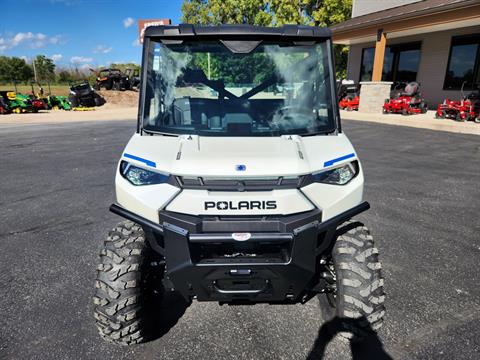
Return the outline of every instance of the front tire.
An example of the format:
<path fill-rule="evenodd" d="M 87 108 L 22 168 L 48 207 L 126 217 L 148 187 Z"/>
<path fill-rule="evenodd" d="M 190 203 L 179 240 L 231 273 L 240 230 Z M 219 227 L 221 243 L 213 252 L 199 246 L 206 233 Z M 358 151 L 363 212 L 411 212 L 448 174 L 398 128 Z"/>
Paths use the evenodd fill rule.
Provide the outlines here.
<path fill-rule="evenodd" d="M 112 86 L 112 90 L 119 91 L 121 90 L 121 85 L 119 81 L 114 81 Z"/>
<path fill-rule="evenodd" d="M 420 105 L 421 113 L 423 114 L 427 113 L 428 109 L 428 107 L 427 103 L 423 102 L 422 101 Z"/>
<path fill-rule="evenodd" d="M 325 318 L 329 321 L 337 317 L 336 328 L 330 330 L 354 341 L 360 341 L 376 332 L 382 325 L 385 312 L 384 303 L 385 297 L 383 286 L 384 282 L 381 272 L 381 265 L 378 259 L 378 251 L 374 244 L 373 239 L 368 229 L 361 222 L 350 222 L 340 228 L 330 261 L 335 279 L 335 292 L 318 295 Z"/>
<path fill-rule="evenodd" d="M 96 107 L 99 107 L 104 105 L 106 101 L 104 101 L 106 100 L 97 93 L 95 93 L 94 96 L 94 102 Z"/>
<path fill-rule="evenodd" d="M 72 108 L 78 107 L 80 105 L 79 102 L 78 98 L 76 96 L 72 95 L 71 94 L 68 98 L 68 102 L 69 102 Z"/>
<path fill-rule="evenodd" d="M 147 242 L 143 229 L 138 225 L 130 221 L 125 221 L 118 224 L 108 235 L 100 254 L 100 263 L 97 268 L 97 279 L 95 283 L 94 312 L 97 327 L 101 336 L 108 341 L 123 345 L 137 344 L 147 340 L 147 320 L 150 315 L 146 305 L 151 301 L 150 293 L 155 287 L 162 292 L 161 279 L 163 275 L 163 268 L 156 271 L 160 272 L 156 274 L 150 268 L 152 263 L 158 260 Z M 155 275 L 159 275 L 160 281 L 156 279 Z"/>

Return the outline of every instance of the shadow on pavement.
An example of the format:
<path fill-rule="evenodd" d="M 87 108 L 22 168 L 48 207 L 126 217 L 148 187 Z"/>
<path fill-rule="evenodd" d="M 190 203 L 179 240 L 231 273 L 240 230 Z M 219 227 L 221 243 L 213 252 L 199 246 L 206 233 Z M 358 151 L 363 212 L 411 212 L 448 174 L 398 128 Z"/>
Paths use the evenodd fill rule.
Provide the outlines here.
<path fill-rule="evenodd" d="M 154 295 L 148 305 L 149 308 L 147 312 L 149 317 L 143 321 L 146 321 L 146 326 L 148 337 L 148 341 L 153 341 L 160 338 L 166 334 L 178 321 L 182 317 L 186 310 L 191 304 L 185 300 L 181 294 L 175 291 L 163 291 Z"/>
<path fill-rule="evenodd" d="M 309 360 L 320 360 L 324 358 L 325 350 L 328 344 L 340 331 L 340 323 L 351 322 L 367 322 L 364 317 L 357 319 L 341 319 L 336 317 L 331 320 L 323 324 L 319 330 L 317 338 L 307 358 Z M 353 360 L 373 359 L 378 360 L 392 360 L 393 358 L 384 350 L 383 345 L 379 337 L 370 329 L 365 329 L 373 334 L 361 341 L 362 342 L 350 341 L 350 346 Z"/>

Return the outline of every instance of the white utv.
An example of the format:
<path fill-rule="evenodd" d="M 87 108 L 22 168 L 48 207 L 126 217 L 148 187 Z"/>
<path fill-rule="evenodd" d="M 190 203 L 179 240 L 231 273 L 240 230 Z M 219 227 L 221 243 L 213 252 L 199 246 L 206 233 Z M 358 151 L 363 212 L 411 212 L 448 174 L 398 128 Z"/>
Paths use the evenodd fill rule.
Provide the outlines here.
<path fill-rule="evenodd" d="M 115 181 L 117 202 L 110 210 L 126 219 L 110 232 L 101 252 L 94 299 L 96 322 L 101 335 L 107 340 L 126 345 L 147 341 L 150 337 L 152 315 L 170 292 L 176 292 L 188 305 L 193 299 L 233 305 L 262 303 L 277 304 L 304 303 L 317 296 L 326 321 L 337 319 L 337 332 L 354 339 L 363 339 L 380 327 L 384 316 L 384 294 L 377 249 L 367 228 L 352 218 L 370 207 L 362 198 L 364 177 L 357 154 L 341 128 L 336 95 L 330 30 L 324 28 L 289 25 L 277 28 L 231 25 L 206 27 L 186 25 L 149 27 L 144 37 L 142 76 L 137 130 L 127 145 L 119 162 Z"/>

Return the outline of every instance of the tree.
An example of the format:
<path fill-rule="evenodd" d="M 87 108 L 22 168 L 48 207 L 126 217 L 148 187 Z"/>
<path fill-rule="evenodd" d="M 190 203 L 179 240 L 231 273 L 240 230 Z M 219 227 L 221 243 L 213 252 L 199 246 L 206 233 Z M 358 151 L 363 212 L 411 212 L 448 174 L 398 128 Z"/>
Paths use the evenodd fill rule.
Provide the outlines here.
<path fill-rule="evenodd" d="M 184 0 L 182 7 L 182 22 L 207 25 L 230 24 L 248 24 L 268 26 L 279 26 L 285 24 L 297 24 L 323 26 L 330 26 L 346 20 L 351 17 L 352 0 Z M 337 69 L 337 78 L 345 77 L 348 51 L 347 46 L 336 45 L 334 46 Z"/>
<path fill-rule="evenodd" d="M 44 55 L 37 55 L 37 56 L 34 60 L 35 64 L 35 68 L 37 73 L 37 77 L 39 81 L 53 81 L 55 78 L 55 65 L 52 59 L 48 58 Z"/>
<path fill-rule="evenodd" d="M 14 81 L 19 82 L 27 82 L 32 76 L 32 70 L 30 66 L 24 61 L 26 60 L 16 57 L 12 57 L 0 56 L 0 81 L 6 82 L 10 82 Z"/>
<path fill-rule="evenodd" d="M 74 80 L 73 79 L 71 72 L 66 69 L 61 69 L 57 74 L 57 81 L 60 83 L 69 83 Z"/>
<path fill-rule="evenodd" d="M 208 25 L 231 24 L 238 24 L 238 23 L 262 25 L 266 26 L 272 24 L 272 16 L 268 9 L 268 2 L 263 0 L 185 0 L 182 5 L 183 22 Z"/>
<path fill-rule="evenodd" d="M 130 62 L 131 63 L 111 63 L 109 67 L 119 69 L 124 72 L 127 68 L 138 69 L 140 69 L 140 67 L 138 64 Z"/>
<path fill-rule="evenodd" d="M 352 0 L 324 0 L 319 2 L 320 3 L 312 13 L 316 26 L 324 26 L 328 27 L 345 21 L 351 18 Z M 346 72 L 348 57 L 348 46 L 342 45 L 334 45 L 334 51 L 336 66 L 336 75 L 338 79 L 346 78 Z"/>

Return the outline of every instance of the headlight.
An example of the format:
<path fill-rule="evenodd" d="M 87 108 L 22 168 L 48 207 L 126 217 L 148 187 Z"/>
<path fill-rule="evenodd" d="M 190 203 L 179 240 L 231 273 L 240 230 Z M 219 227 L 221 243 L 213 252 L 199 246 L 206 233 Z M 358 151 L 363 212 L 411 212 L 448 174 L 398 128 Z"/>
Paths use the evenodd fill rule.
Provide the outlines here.
<path fill-rule="evenodd" d="M 325 183 L 327 184 L 344 185 L 349 182 L 358 174 L 359 170 L 358 162 L 356 161 L 347 164 L 337 168 L 317 173 L 312 174 L 313 182 Z"/>
<path fill-rule="evenodd" d="M 121 175 L 131 183 L 138 186 L 143 185 L 147 185 L 160 184 L 165 183 L 169 181 L 169 176 L 167 175 L 137 167 L 131 164 L 126 161 L 122 161 L 120 165 L 120 171 Z"/>

